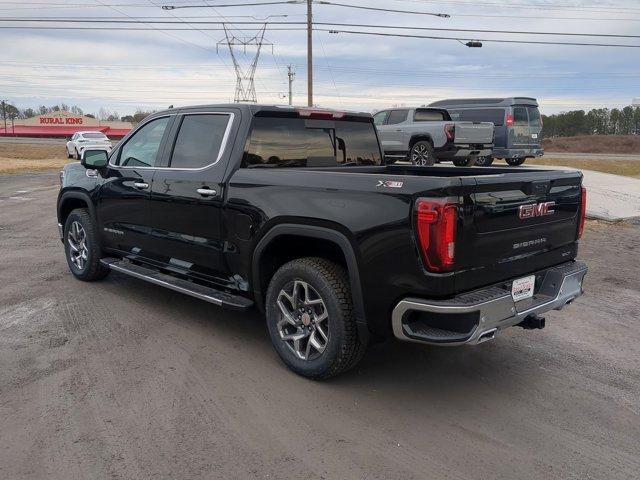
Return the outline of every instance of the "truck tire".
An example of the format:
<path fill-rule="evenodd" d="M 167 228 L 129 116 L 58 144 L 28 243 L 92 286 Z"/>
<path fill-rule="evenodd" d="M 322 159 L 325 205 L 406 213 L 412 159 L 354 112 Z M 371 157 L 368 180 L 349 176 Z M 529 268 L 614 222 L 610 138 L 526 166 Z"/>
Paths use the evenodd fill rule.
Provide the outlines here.
<path fill-rule="evenodd" d="M 480 166 L 487 167 L 493 164 L 494 158 L 490 156 L 481 156 L 476 158 L 476 166 Z"/>
<path fill-rule="evenodd" d="M 475 165 L 477 160 L 476 157 L 461 157 L 459 158 L 454 158 L 453 160 L 453 164 L 458 167 L 470 167 Z"/>
<path fill-rule="evenodd" d="M 361 360 L 367 345 L 359 336 L 354 314 L 350 285 L 347 273 L 340 265 L 322 258 L 306 257 L 288 262 L 275 273 L 269 285 L 265 301 L 266 317 L 269 333 L 275 349 L 282 361 L 295 373 L 313 379 L 325 379 L 339 374 L 351 368 Z"/>
<path fill-rule="evenodd" d="M 431 166 L 435 164 L 436 160 L 433 147 L 429 141 L 417 141 L 411 148 L 409 154 L 409 159 L 413 165 L 426 166 Z"/>
<path fill-rule="evenodd" d="M 522 165 L 525 161 L 525 158 L 506 158 L 506 163 L 512 166 L 518 166 Z"/>
<path fill-rule="evenodd" d="M 109 275 L 110 269 L 103 266 L 100 262 L 101 256 L 101 251 L 94 222 L 87 209 L 74 209 L 67 218 L 64 228 L 64 242 L 65 254 L 70 271 L 78 279 L 84 281 L 90 281 L 99 280 Z"/>

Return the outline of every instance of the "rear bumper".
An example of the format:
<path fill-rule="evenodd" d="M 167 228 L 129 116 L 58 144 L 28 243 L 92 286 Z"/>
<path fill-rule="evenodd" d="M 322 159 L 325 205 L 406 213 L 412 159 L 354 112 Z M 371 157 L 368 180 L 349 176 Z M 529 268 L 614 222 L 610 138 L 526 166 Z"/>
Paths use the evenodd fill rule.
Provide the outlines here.
<path fill-rule="evenodd" d="M 446 144 L 445 146 L 439 149 L 435 149 L 435 154 L 438 159 L 444 160 L 456 158 L 466 158 L 472 156 L 488 156 L 492 155 L 493 149 L 493 144 Z"/>
<path fill-rule="evenodd" d="M 532 315 L 536 315 L 552 310 L 559 310 L 583 293 L 583 280 L 588 268 L 583 262 L 571 261 L 536 273 L 536 286 L 533 298 L 514 302 L 511 295 L 511 281 L 468 292 L 446 300 L 427 300 L 415 298 L 407 298 L 400 301 L 392 311 L 392 324 L 394 335 L 400 340 L 439 345 L 452 345 L 477 344 L 494 337 L 499 330 L 519 324 Z"/>
<path fill-rule="evenodd" d="M 537 148 L 524 149 L 506 148 L 494 148 L 493 157 L 500 158 L 517 158 L 536 157 L 540 157 L 544 155 L 544 150 L 539 147 Z"/>

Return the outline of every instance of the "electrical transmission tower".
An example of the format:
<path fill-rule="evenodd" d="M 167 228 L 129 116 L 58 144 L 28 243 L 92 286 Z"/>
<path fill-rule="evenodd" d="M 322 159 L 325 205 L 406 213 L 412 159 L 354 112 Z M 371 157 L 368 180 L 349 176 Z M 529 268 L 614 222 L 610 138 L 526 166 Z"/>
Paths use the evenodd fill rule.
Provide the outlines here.
<path fill-rule="evenodd" d="M 222 45 L 228 46 L 233 63 L 237 79 L 234 100 L 236 103 L 243 102 L 248 102 L 257 103 L 254 78 L 260 53 L 263 45 L 269 45 L 273 48 L 273 44 L 264 39 L 266 27 L 266 23 L 254 37 L 245 37 L 241 38 L 237 37 L 227 29 L 227 25 L 223 24 L 225 35 L 225 40 L 222 40 L 217 43 L 216 50 Z M 257 49 L 252 61 L 246 72 L 240 65 L 233 47 L 242 47 L 245 53 L 248 46 L 255 46 Z"/>

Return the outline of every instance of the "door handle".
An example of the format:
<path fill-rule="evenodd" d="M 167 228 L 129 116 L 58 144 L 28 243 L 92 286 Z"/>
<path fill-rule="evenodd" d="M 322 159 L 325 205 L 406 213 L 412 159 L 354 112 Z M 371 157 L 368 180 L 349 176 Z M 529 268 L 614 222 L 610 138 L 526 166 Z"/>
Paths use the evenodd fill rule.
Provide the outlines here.
<path fill-rule="evenodd" d="M 144 182 L 135 182 L 134 185 L 135 188 L 141 190 L 147 189 L 149 186 L 149 184 Z"/>
<path fill-rule="evenodd" d="M 217 193 L 216 190 L 210 189 L 206 187 L 202 187 L 204 188 L 199 188 L 195 191 L 199 194 L 204 197 L 214 196 L 218 194 Z"/>

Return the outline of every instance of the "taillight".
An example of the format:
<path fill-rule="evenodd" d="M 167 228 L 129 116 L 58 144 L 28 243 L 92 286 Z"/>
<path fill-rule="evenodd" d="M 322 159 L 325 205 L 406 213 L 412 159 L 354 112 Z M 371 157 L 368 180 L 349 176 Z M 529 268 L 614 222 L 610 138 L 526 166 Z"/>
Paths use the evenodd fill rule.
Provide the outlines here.
<path fill-rule="evenodd" d="M 583 235 L 586 217 L 586 195 L 587 195 L 585 187 L 581 187 L 581 203 L 579 217 L 579 222 L 578 226 L 577 239 L 580 239 Z"/>
<path fill-rule="evenodd" d="M 506 126 L 508 127 L 512 127 L 514 123 L 514 118 L 512 114 L 507 114 L 506 119 Z"/>
<path fill-rule="evenodd" d="M 455 125 L 453 124 L 445 124 L 444 127 L 444 132 L 448 141 L 454 141 L 455 133 Z"/>
<path fill-rule="evenodd" d="M 442 272 L 449 271 L 453 268 L 455 256 L 455 242 L 458 204 L 447 203 L 445 199 L 417 199 L 416 208 L 416 224 L 417 234 L 425 267 L 429 270 L 435 272 Z"/>

